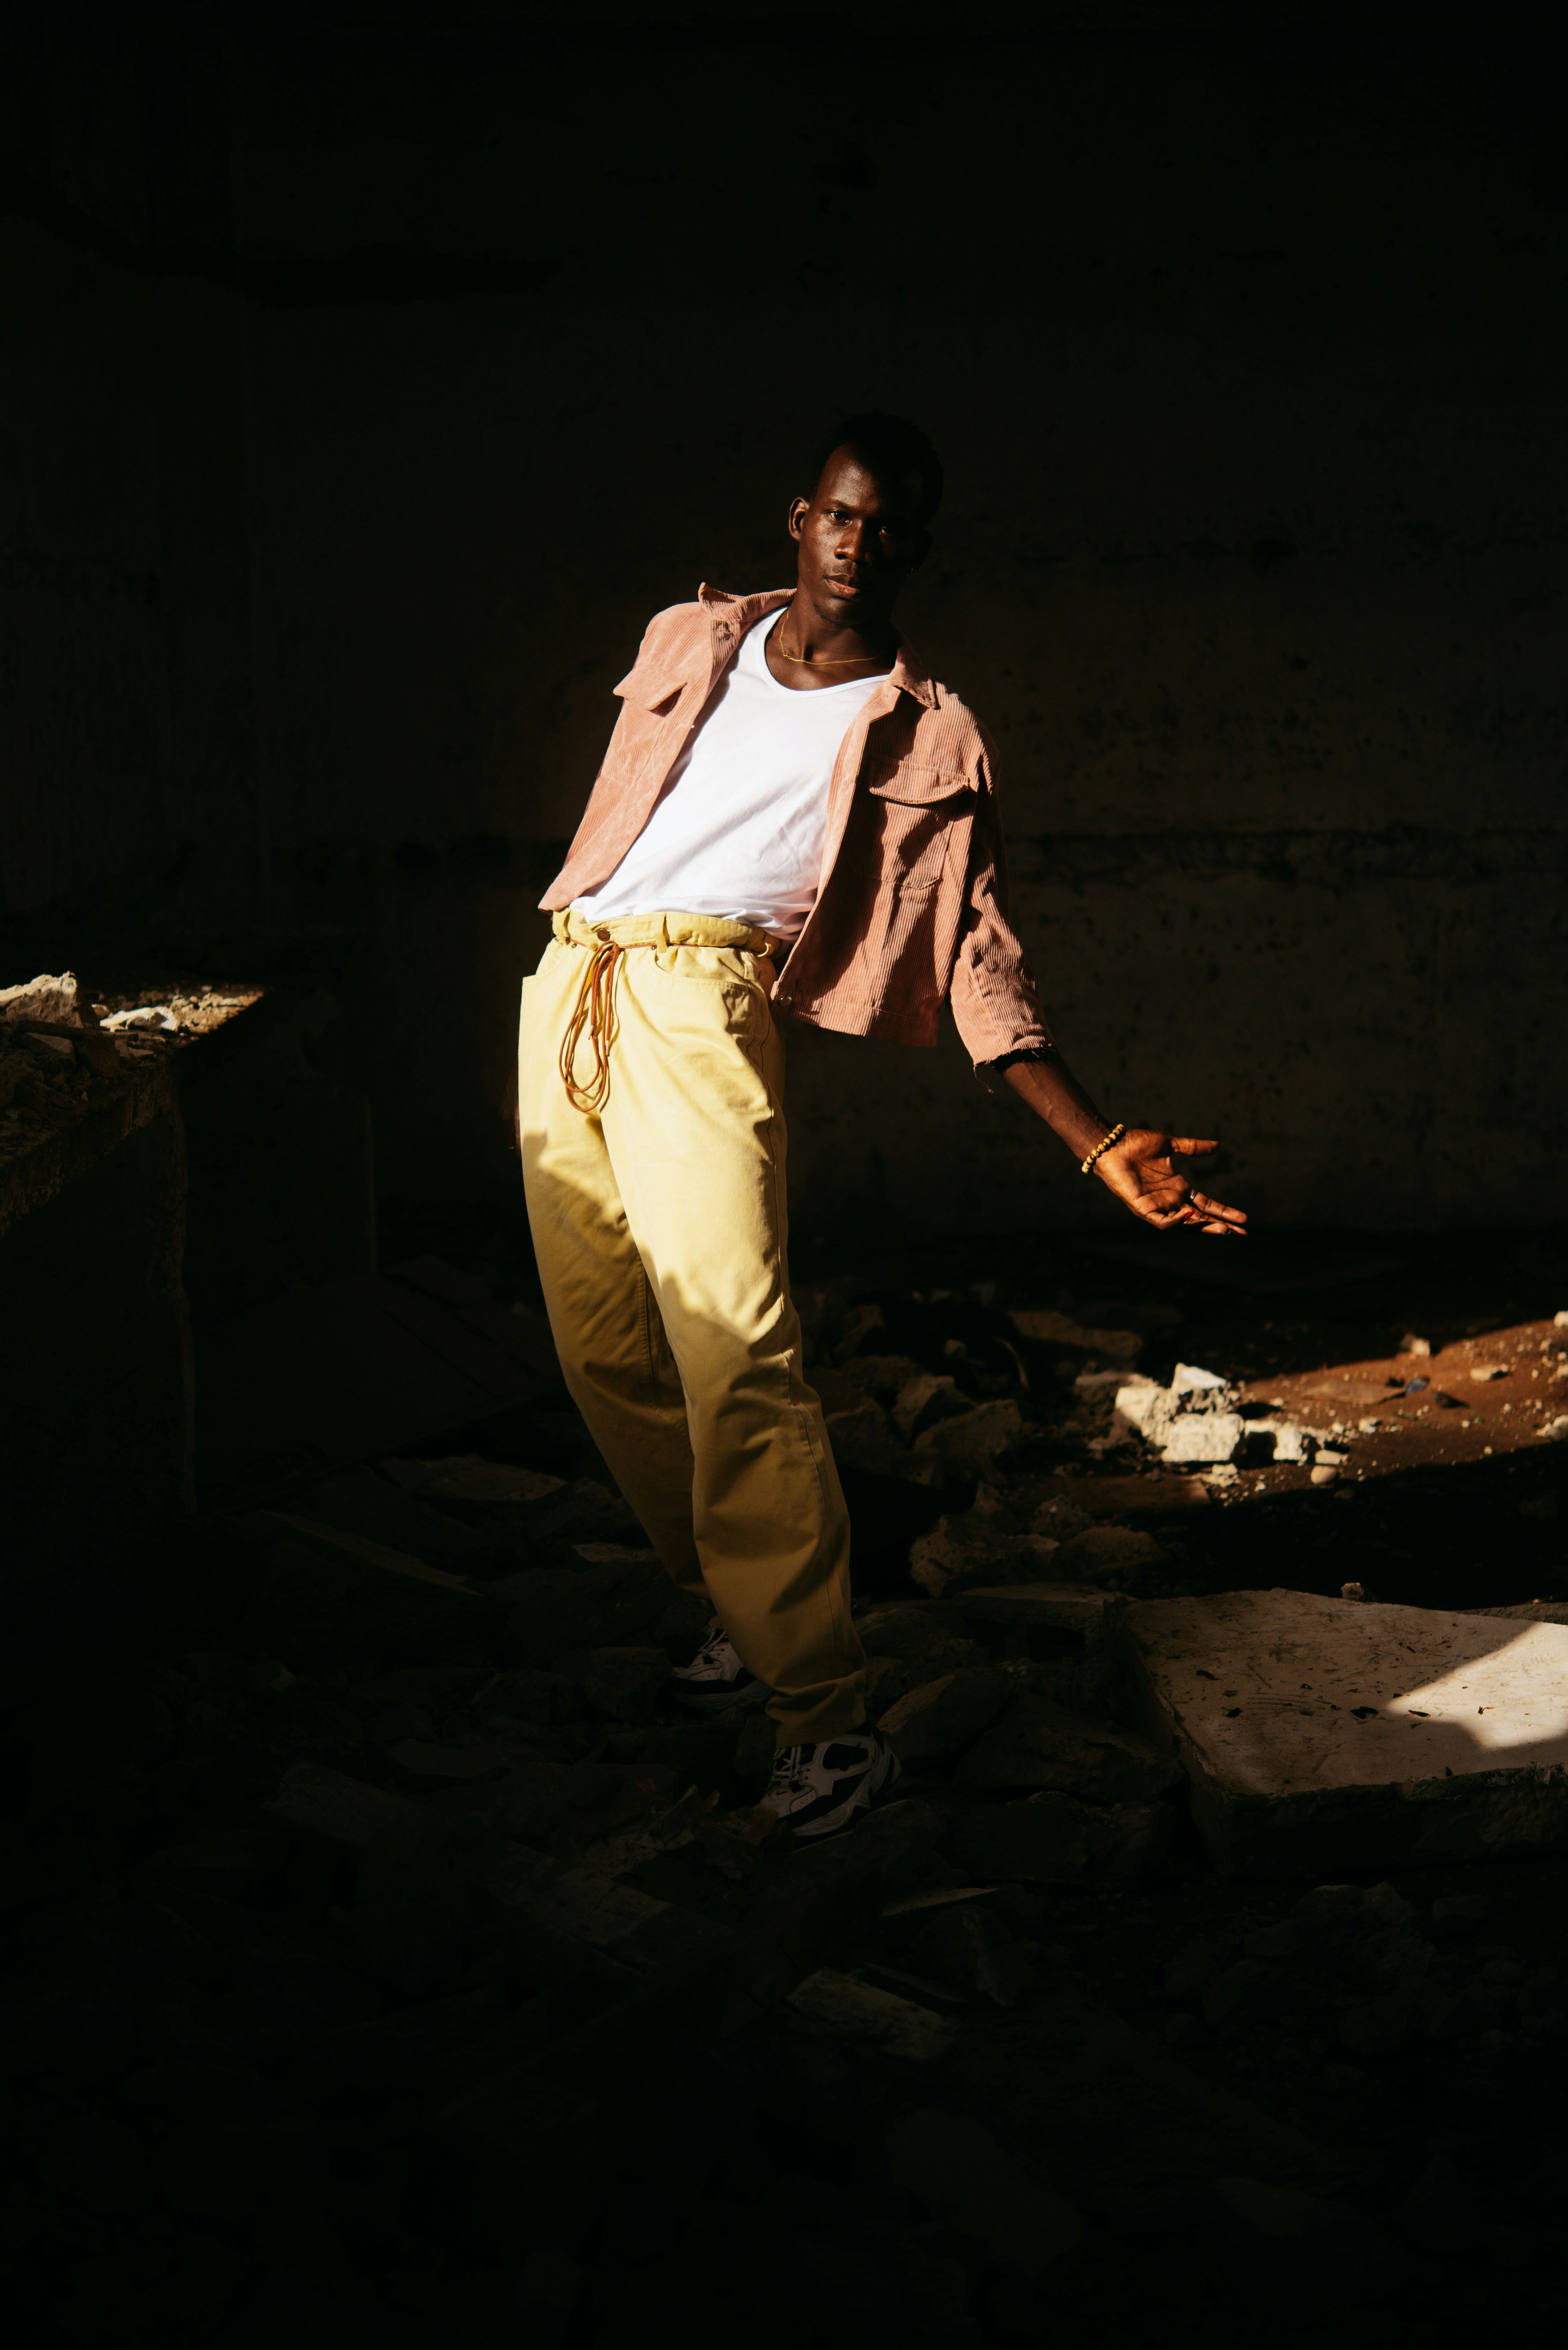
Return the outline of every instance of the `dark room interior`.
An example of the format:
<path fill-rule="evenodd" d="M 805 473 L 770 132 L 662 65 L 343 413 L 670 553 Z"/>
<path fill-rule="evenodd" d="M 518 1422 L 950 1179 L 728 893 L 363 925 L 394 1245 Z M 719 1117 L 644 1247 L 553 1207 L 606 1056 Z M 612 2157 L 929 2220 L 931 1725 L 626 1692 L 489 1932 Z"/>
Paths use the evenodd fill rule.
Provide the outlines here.
<path fill-rule="evenodd" d="M 103 0 L 12 6 L 0 34 L 0 1329 L 10 1659 L 0 1825 L 5 2280 L 37 2345 L 1317 2343 L 1346 2324 L 1386 2335 L 1554 2317 L 1568 2249 L 1568 118 L 1542 12 L 1468 0 Z M 835 667 L 804 630 L 811 522 L 844 452 L 877 471 L 876 418 L 912 419 L 946 472 L 883 655 L 837 664 L 926 731 L 849 778 L 842 872 L 929 834 L 888 887 L 938 932 L 989 807 L 1006 832 L 1004 913 L 1055 1043 L 979 1048 L 968 945 L 929 1046 L 718 938 L 649 951 L 731 957 L 787 1060 L 789 1375 L 846 1513 L 854 1726 L 785 1737 L 787 1675 L 701 1711 L 723 1506 L 672 1276 L 663 1289 L 628 1170 L 618 1231 L 690 1413 L 698 1568 L 683 1583 L 567 1333 L 527 1095 L 525 976 L 591 962 L 592 1043 L 631 1098 L 637 952 L 565 908 L 607 743 L 698 742 L 730 689 L 682 684 L 649 617 L 740 610 L 764 681 Z M 781 1755 L 856 1734 L 888 1765 L 846 1832 L 772 1810 Z M 1142 1221 L 1109 1175 L 1142 1118 L 1220 1149 L 1175 1151 L 1183 1201 Z M 1104 1106 L 1085 1147 L 1027 1088 L 1061 1062 Z M 1245 1211 L 1248 1231 L 1181 1228 L 1192 1177 Z"/>

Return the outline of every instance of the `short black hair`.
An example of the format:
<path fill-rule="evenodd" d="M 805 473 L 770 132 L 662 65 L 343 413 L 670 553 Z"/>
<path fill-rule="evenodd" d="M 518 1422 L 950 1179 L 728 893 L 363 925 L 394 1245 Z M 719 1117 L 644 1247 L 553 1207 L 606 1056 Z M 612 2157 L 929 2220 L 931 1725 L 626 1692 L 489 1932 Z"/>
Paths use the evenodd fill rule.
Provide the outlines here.
<path fill-rule="evenodd" d="M 840 448 L 850 447 L 878 473 L 901 478 L 913 472 L 920 478 L 921 491 L 917 520 L 921 528 L 928 525 L 940 508 L 944 492 L 944 469 L 931 440 L 909 420 L 877 410 L 849 414 L 830 428 L 819 442 L 813 484 L 814 491 L 831 456 Z"/>

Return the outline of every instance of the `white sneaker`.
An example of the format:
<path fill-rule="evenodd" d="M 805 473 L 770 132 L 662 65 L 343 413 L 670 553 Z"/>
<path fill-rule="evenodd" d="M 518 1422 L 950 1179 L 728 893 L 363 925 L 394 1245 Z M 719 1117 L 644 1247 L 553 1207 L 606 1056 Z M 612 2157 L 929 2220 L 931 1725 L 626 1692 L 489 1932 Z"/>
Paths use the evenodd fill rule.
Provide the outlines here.
<path fill-rule="evenodd" d="M 884 1796 L 902 1774 L 899 1761 L 877 1730 L 868 1726 L 828 1741 L 781 1750 L 775 1753 L 772 1776 L 757 1808 L 771 1811 L 799 1837 L 816 1838 L 841 1831 Z"/>
<path fill-rule="evenodd" d="M 702 1647 L 688 1665 L 672 1669 L 670 1678 L 671 1693 L 678 1702 L 694 1711 L 711 1712 L 751 1708 L 765 1703 L 772 1691 L 766 1684 L 749 1671 L 722 1627 L 715 1623 Z"/>

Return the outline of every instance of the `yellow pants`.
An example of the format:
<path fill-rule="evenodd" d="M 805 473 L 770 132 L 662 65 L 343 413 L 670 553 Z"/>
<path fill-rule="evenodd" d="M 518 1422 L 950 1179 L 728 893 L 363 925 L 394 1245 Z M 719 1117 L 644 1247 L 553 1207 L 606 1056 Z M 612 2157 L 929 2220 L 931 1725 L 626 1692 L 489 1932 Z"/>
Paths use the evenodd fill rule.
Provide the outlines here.
<path fill-rule="evenodd" d="M 518 1059 L 520 1128 L 527 1202 L 545 1298 L 567 1386 L 608 1466 L 676 1583 L 707 1600 L 749 1669 L 768 1683 L 781 1745 L 827 1740 L 863 1721 L 864 1657 L 850 1616 L 848 1518 L 818 1401 L 802 1377 L 801 1335 L 787 1277 L 783 1044 L 767 999 L 769 943 L 763 932 L 719 918 L 668 913 L 589 925 L 573 913 L 555 916 L 556 937 L 523 989 Z M 578 1099 L 565 1086 L 561 1052 L 576 1018 L 580 1031 L 568 1061 Z"/>

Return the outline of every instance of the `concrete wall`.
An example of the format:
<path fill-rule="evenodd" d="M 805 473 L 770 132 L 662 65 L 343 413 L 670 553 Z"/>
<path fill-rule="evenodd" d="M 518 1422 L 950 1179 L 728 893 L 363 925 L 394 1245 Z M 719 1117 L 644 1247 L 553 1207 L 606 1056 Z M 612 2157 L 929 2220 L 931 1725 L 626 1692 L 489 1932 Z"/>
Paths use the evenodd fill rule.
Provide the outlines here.
<path fill-rule="evenodd" d="M 205 40 L 59 51 L 38 67 L 56 95 L 45 130 L 25 123 L 0 296 L 26 317 L 8 592 L 24 655 L 14 743 L 32 794 L 10 899 L 29 941 L 86 907 L 334 984 L 344 1012 L 322 1049 L 335 1075 L 371 1093 L 384 1190 L 468 1193 L 510 1180 L 493 1133 L 519 977 L 544 935 L 533 904 L 577 816 L 646 614 L 708 580 L 747 588 L 789 576 L 781 518 L 825 412 L 873 401 L 914 412 L 944 447 L 951 486 L 937 553 L 908 598 L 909 633 L 1000 736 L 1017 913 L 1063 1044 L 1110 1109 L 1225 1136 L 1226 1187 L 1267 1221 L 1395 1226 L 1551 1214 L 1563 1009 L 1564 463 L 1561 420 L 1568 178 L 1546 82 L 1496 16 L 1334 26 L 1324 10 L 912 11 L 900 43 L 869 8 L 787 23 L 764 10 L 470 6 L 234 15 Z M 867 1205 L 936 1225 L 1097 1217 L 1103 1207 L 1012 1101 L 979 1089 L 953 1037 L 924 1055 L 801 1035 L 793 1062 L 796 1224 Z M 98 109 L 64 104 L 99 56 Z"/>

